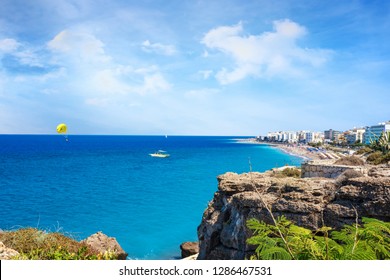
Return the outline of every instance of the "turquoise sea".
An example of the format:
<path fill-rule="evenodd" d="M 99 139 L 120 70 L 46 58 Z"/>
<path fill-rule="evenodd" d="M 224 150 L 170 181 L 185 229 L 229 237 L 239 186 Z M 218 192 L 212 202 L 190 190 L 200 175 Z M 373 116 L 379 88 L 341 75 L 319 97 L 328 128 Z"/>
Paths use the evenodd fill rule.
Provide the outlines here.
<path fill-rule="evenodd" d="M 173 259 L 180 256 L 179 243 L 197 240 L 197 226 L 201 223 L 202 214 L 217 188 L 217 176 L 229 171 L 240 173 L 250 171 L 249 160 L 253 171 L 264 171 L 276 166 L 291 165 L 299 165 L 302 159 L 284 153 L 273 147 L 265 145 L 246 144 L 237 142 L 238 137 L 184 136 L 93 136 L 69 135 L 67 142 L 62 135 L 0 135 L 0 229 L 7 230 L 30 226 L 50 231 L 59 231 L 81 240 L 98 231 L 102 231 L 109 236 L 115 237 L 128 254 L 130 259 Z M 154 158 L 148 155 L 160 149 L 166 150 L 171 156 L 167 158 Z"/>

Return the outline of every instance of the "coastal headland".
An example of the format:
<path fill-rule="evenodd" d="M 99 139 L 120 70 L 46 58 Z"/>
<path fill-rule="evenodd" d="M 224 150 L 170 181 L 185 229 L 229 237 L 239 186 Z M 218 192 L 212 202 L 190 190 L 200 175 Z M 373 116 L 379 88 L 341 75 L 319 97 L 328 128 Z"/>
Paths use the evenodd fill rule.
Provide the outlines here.
<path fill-rule="evenodd" d="M 365 165 L 361 172 L 351 169 L 340 174 L 335 178 L 311 177 L 301 178 L 287 177 L 280 176 L 280 169 L 271 170 L 263 173 L 253 172 L 241 174 L 229 173 L 218 176 L 218 189 L 203 215 L 202 221 L 198 228 L 199 248 L 198 260 L 209 259 L 245 259 L 254 254 L 254 247 L 247 244 L 247 239 L 253 234 L 246 226 L 248 220 L 252 218 L 271 224 L 272 220 L 269 211 L 275 216 L 284 216 L 298 225 L 314 231 L 324 226 L 339 230 L 344 224 L 352 224 L 358 219 L 365 217 L 375 218 L 386 222 L 390 222 L 390 167 L 386 165 L 378 166 Z M 335 166 L 331 162 L 327 166 Z"/>

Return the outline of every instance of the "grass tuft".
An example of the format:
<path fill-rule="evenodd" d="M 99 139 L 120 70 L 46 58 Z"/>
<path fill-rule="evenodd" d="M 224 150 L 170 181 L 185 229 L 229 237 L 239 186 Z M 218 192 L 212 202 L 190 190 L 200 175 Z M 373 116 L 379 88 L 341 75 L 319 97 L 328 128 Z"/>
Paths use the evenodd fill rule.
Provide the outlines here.
<path fill-rule="evenodd" d="M 347 157 L 341 158 L 336 161 L 335 164 L 341 165 L 354 166 L 360 166 L 364 165 L 364 160 L 360 159 L 359 157 L 353 156 L 349 156 Z"/>
<path fill-rule="evenodd" d="M 284 178 L 288 177 L 299 178 L 301 177 L 301 170 L 297 168 L 293 168 L 287 167 L 280 171 L 274 171 L 273 175 L 271 176 L 278 178 Z"/>
<path fill-rule="evenodd" d="M 51 233 L 34 228 L 23 228 L 15 231 L 4 231 L 0 233 L 0 241 L 3 242 L 6 247 L 16 250 L 20 255 L 15 259 L 38 260 L 89 260 L 106 259 L 104 260 L 116 259 L 117 256 L 113 253 L 109 252 L 104 254 L 100 253 L 84 242 L 79 242 L 61 233 L 55 232 Z"/>

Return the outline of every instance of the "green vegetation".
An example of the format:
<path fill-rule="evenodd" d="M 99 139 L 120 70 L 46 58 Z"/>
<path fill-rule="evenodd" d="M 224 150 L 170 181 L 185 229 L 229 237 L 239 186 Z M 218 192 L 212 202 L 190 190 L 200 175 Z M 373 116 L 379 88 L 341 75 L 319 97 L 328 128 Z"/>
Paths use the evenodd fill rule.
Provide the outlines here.
<path fill-rule="evenodd" d="M 360 166 L 364 165 L 364 161 L 361 159 L 355 156 L 346 156 L 348 157 L 341 158 L 336 161 L 335 164 L 351 166 Z"/>
<path fill-rule="evenodd" d="M 248 244 L 257 246 L 254 254 L 250 259 L 275 260 L 359 260 L 390 259 L 390 223 L 370 218 L 362 218 L 363 225 L 356 224 L 352 225 L 345 225 L 343 229 L 339 231 L 333 231 L 328 227 L 323 227 L 314 232 L 308 229 L 294 225 L 293 223 L 282 216 L 273 221 L 276 223 L 272 225 L 253 219 L 248 220 L 247 225 L 249 229 L 253 230 L 254 235 L 247 240 Z"/>
<path fill-rule="evenodd" d="M 277 178 L 282 178 L 289 177 L 300 178 L 301 176 L 301 170 L 297 168 L 293 168 L 287 167 L 280 171 L 274 171 L 274 172 L 273 176 Z"/>
<path fill-rule="evenodd" d="M 104 254 L 98 252 L 84 242 L 79 242 L 58 232 L 50 233 L 34 228 L 23 228 L 15 231 L 6 231 L 0 232 L 0 240 L 6 246 L 17 251 L 20 255 L 15 259 L 32 260 L 107 260 L 116 259 L 116 254 L 108 252 Z"/>
<path fill-rule="evenodd" d="M 322 146 L 323 144 L 320 142 L 311 142 L 307 144 L 309 145 L 309 146 L 317 148 Z"/>
<path fill-rule="evenodd" d="M 386 163 L 390 161 L 390 152 L 383 154 L 382 152 L 378 151 L 370 154 L 367 158 L 367 162 L 378 165 L 378 164 L 382 164 Z"/>
<path fill-rule="evenodd" d="M 375 140 L 370 142 L 370 147 L 374 152 L 370 153 L 367 158 L 367 162 L 374 164 L 381 164 L 386 163 L 390 161 L 390 132 L 385 132 L 381 134 L 379 138 Z"/>
<path fill-rule="evenodd" d="M 373 150 L 380 151 L 384 154 L 389 153 L 390 151 L 390 132 L 383 132 L 377 140 L 371 141 L 370 146 Z"/>
<path fill-rule="evenodd" d="M 364 146 L 355 153 L 356 155 L 360 155 L 372 153 L 373 151 L 370 147 L 366 146 Z"/>
<path fill-rule="evenodd" d="M 365 146 L 357 151 L 356 154 L 359 155 L 363 155 L 367 156 L 367 162 L 375 165 L 388 163 L 390 160 L 390 132 L 386 132 L 381 134 L 379 138 L 375 140 L 372 140 L 369 146 Z"/>

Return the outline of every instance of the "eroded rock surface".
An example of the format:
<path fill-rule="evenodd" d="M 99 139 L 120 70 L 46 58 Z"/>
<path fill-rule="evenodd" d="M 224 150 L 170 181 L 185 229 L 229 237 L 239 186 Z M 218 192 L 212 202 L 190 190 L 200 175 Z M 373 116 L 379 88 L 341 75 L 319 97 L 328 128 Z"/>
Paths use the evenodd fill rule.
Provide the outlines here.
<path fill-rule="evenodd" d="M 181 257 L 184 258 L 185 258 L 198 254 L 199 250 L 199 246 L 198 242 L 185 242 L 180 245 L 181 253 Z"/>
<path fill-rule="evenodd" d="M 111 237 L 109 237 L 103 233 L 102 232 L 98 232 L 85 239 L 84 242 L 85 242 L 93 248 L 99 252 L 103 254 L 106 252 L 113 252 L 117 255 L 119 260 L 125 260 L 128 254 L 124 251 L 115 238 Z"/>
<path fill-rule="evenodd" d="M 16 250 L 6 247 L 1 241 L 0 244 L 0 260 L 8 260 L 13 258 L 14 257 L 19 255 L 19 251 L 18 253 Z"/>
<path fill-rule="evenodd" d="M 203 215 L 202 222 L 198 228 L 199 248 L 199 254 L 198 259 L 243 259 L 253 254 L 254 248 L 246 244 L 246 240 L 251 234 L 246 225 L 247 219 L 254 218 L 272 223 L 268 208 L 276 216 L 283 215 L 298 225 L 314 230 L 326 225 L 338 230 L 346 223 L 350 224 L 355 222 L 357 212 L 359 217 L 371 217 L 390 222 L 390 178 L 387 170 L 378 168 L 367 175 L 357 178 L 347 178 L 341 181 L 336 179 L 324 178 L 274 178 L 270 172 L 262 173 L 247 173 L 243 174 L 227 173 L 218 177 L 218 189 Z"/>

